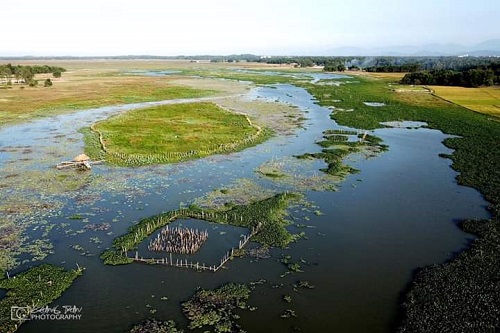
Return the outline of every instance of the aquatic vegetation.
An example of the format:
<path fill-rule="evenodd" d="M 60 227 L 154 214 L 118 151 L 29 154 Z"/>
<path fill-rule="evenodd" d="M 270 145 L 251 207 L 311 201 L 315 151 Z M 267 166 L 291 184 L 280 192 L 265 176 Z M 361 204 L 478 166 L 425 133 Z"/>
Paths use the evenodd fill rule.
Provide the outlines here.
<path fill-rule="evenodd" d="M 251 70 L 242 71 L 226 70 L 220 69 L 215 71 L 213 70 L 207 70 L 197 69 L 195 70 L 186 70 L 183 74 L 190 75 L 195 75 L 203 77 L 216 78 L 232 80 L 251 82 L 258 85 L 266 85 L 282 83 L 292 83 L 300 80 L 285 71 L 277 71 L 271 72 L 267 71 Z M 310 81 L 307 77 L 301 79 L 301 80 Z"/>
<path fill-rule="evenodd" d="M 240 284 L 234 284 L 230 283 L 222 286 L 214 290 L 200 290 L 186 302 L 182 303 L 183 312 L 188 320 L 190 320 L 189 329 L 202 328 L 206 326 L 212 327 L 217 332 L 244 332 L 241 327 L 234 321 L 240 317 L 234 311 L 237 309 L 247 309 L 246 302 L 250 295 L 250 290 L 246 285 Z"/>
<path fill-rule="evenodd" d="M 313 168 L 312 160 L 311 162 L 306 159 L 298 159 L 291 157 L 286 157 L 279 159 L 274 159 L 267 161 L 258 167 L 256 171 L 268 180 L 272 181 L 275 185 L 279 185 L 284 189 L 288 189 L 302 192 L 311 190 L 320 191 L 336 191 L 336 184 L 341 181 L 341 177 L 332 177 L 329 175 L 318 173 L 316 168 Z"/>
<path fill-rule="evenodd" d="M 148 319 L 143 322 L 134 326 L 128 333 L 183 333 L 184 330 L 177 328 L 176 324 L 173 320 L 163 321 L 159 321 L 155 319 Z"/>
<path fill-rule="evenodd" d="M 250 100 L 239 98 L 226 98 L 228 99 L 219 100 L 217 104 L 229 109 L 246 114 L 260 124 L 265 124 L 265 127 L 268 128 L 278 135 L 293 135 L 298 127 L 302 126 L 306 118 L 303 117 L 303 111 L 293 105 L 260 99 L 254 100 Z"/>
<path fill-rule="evenodd" d="M 282 315 L 279 317 L 284 318 L 286 318 L 297 317 L 296 312 L 294 310 L 290 309 L 286 309 Z"/>
<path fill-rule="evenodd" d="M 359 82 L 355 84 L 345 84 L 335 88 L 316 86 L 309 84 L 303 86 L 318 99 L 318 103 L 322 105 L 330 105 L 330 99 L 342 99 L 341 106 L 345 108 L 355 108 L 354 112 L 349 113 L 333 112 L 332 116 L 338 123 L 356 128 L 373 129 L 381 127 L 380 122 L 399 120 L 423 121 L 427 123 L 430 128 L 438 129 L 448 134 L 455 135 L 460 137 L 445 139 L 444 144 L 448 147 L 455 150 L 452 155 L 453 168 L 460 173 L 458 180 L 460 184 L 476 188 L 484 195 L 487 200 L 495 204 L 500 202 L 500 171 L 495 166 L 500 160 L 500 147 L 497 143 L 500 132 L 500 123 L 492 120 L 487 116 L 473 112 L 464 108 L 444 101 L 430 94 L 415 94 L 395 91 L 388 88 L 389 80 L 375 79 L 358 77 Z M 365 100 L 383 100 L 387 105 L 382 108 L 372 108 L 362 105 Z M 327 92 L 331 95 L 327 99 L 323 95 Z M 486 159 L 491 163 L 483 163 Z"/>
<path fill-rule="evenodd" d="M 313 158 L 314 159 L 322 159 L 327 163 L 327 167 L 320 170 L 330 175 L 345 177 L 348 174 L 357 173 L 357 170 L 343 163 L 344 158 L 350 154 L 360 152 L 367 147 L 376 148 L 376 151 L 382 151 L 387 150 L 387 146 L 381 144 L 382 139 L 370 134 L 358 134 L 359 141 L 349 142 L 347 136 L 336 134 L 331 134 L 333 130 L 327 130 L 323 132 L 323 140 L 317 142 L 315 143 L 324 148 L 320 153 L 307 153 L 294 157 L 301 159 Z"/>
<path fill-rule="evenodd" d="M 320 153 L 307 153 L 294 157 L 301 159 L 313 158 L 316 159 L 322 159 L 327 163 L 327 167 L 319 170 L 331 175 L 341 176 L 341 177 L 358 172 L 359 171 L 343 163 L 344 158 L 351 154 L 364 151 L 367 147 L 371 147 L 373 152 L 379 152 L 387 150 L 388 146 L 381 144 L 382 139 L 370 134 L 358 134 L 359 141 L 351 142 L 347 142 L 348 138 L 344 135 L 330 134 L 332 130 L 328 130 L 324 132 L 323 140 L 315 143 L 324 148 Z"/>
<path fill-rule="evenodd" d="M 204 208 L 219 209 L 223 209 L 235 204 L 240 205 L 250 204 L 250 203 L 266 199 L 275 194 L 274 192 L 258 184 L 253 180 L 245 178 L 240 178 L 223 188 L 215 190 L 195 199 L 193 203 L 195 205 Z"/>
<path fill-rule="evenodd" d="M 100 256 L 100 257 L 106 265 L 120 265 L 129 264 L 133 262 L 133 259 L 128 257 L 122 253 L 118 252 L 115 250 L 105 250 Z"/>
<path fill-rule="evenodd" d="M 500 195 L 500 171 L 497 166 L 500 162 L 500 147 L 497 142 L 500 135 L 500 123 L 489 116 L 473 112 L 457 105 L 445 101 L 430 94 L 417 94 L 387 88 L 388 80 L 377 80 L 358 77 L 359 84 L 345 84 L 333 89 L 320 86 L 307 85 L 306 89 L 316 97 L 321 105 L 331 105 L 331 99 L 342 99 L 340 106 L 344 108 L 352 108 L 356 110 L 350 113 L 334 112 L 331 116 L 340 124 L 359 128 L 372 129 L 380 127 L 381 122 L 404 120 L 427 122 L 429 128 L 438 129 L 445 133 L 457 136 L 443 140 L 444 145 L 455 150 L 452 154 L 447 156 L 453 161 L 452 168 L 459 172 L 457 179 L 459 184 L 476 188 L 491 204 L 489 209 L 493 216 L 491 220 L 482 222 L 485 225 L 495 225 L 499 217 Z M 487 277 L 480 279 L 472 278 L 472 271 L 479 276 L 488 275 L 492 272 L 490 264 L 498 258 L 498 247 L 496 253 L 482 250 L 479 256 L 476 250 L 480 247 L 473 243 L 472 247 L 461 254 L 454 260 L 444 265 L 427 267 L 417 274 L 411 288 L 408 292 L 405 306 L 406 312 L 400 332 L 419 331 L 434 331 L 427 326 L 440 327 L 441 323 L 449 323 L 454 330 L 463 331 L 473 323 L 489 325 L 484 331 L 492 330 L 493 325 L 498 326 L 498 321 L 491 320 L 492 314 L 485 310 L 498 308 L 498 290 L 491 287 L 491 280 Z M 494 228 L 485 228 L 478 242 L 486 244 L 497 234 Z M 387 105 L 381 108 L 368 108 L 361 103 L 368 100 L 382 101 Z M 475 297 L 479 297 L 478 304 L 483 304 L 480 311 L 468 308 L 476 303 L 469 301 Z M 467 226 L 471 222 L 465 222 L 462 226 Z M 475 314 L 475 319 L 471 318 L 469 314 Z M 435 297 L 440 299 L 433 304 Z M 498 318 L 497 312 L 493 317 Z M 325 97 L 327 91 L 329 96 Z"/>
<path fill-rule="evenodd" d="M 262 142 L 270 136 L 270 132 L 253 123 L 247 116 L 227 111 L 212 103 L 185 103 L 165 105 L 129 111 L 125 113 L 94 124 L 91 128 L 99 138 L 107 162 L 115 165 L 132 166 L 175 162 L 217 154 L 237 151 Z M 95 149 L 95 139 L 86 138 L 90 146 L 87 152 L 96 154 Z"/>
<path fill-rule="evenodd" d="M 284 247 L 297 238 L 286 229 L 287 222 L 284 218 L 286 210 L 292 201 L 299 199 L 300 195 L 291 193 L 282 193 L 269 198 L 246 205 L 239 205 L 223 210 L 216 210 L 212 209 L 204 210 L 194 206 L 188 208 L 171 211 L 155 216 L 143 219 L 129 228 L 127 233 L 113 240 L 113 249 L 106 250 L 101 256 L 105 264 L 115 265 L 132 263 L 133 259 L 127 257 L 127 251 L 135 250 L 140 243 L 158 229 L 180 218 L 195 218 L 219 223 L 245 227 L 256 232 L 252 240 L 264 245 Z"/>
<path fill-rule="evenodd" d="M 397 332 L 435 332 L 444 331 L 463 332 L 467 331 L 482 332 L 494 332 L 500 325 L 499 309 L 500 303 L 500 284 L 498 279 L 500 275 L 500 220 L 466 220 L 460 224 L 461 229 L 470 233 L 475 234 L 478 238 L 472 242 L 470 249 L 460 254 L 454 259 L 445 264 L 425 267 L 417 272 L 406 296 L 403 305 L 404 315 Z"/>
<path fill-rule="evenodd" d="M 292 297 L 289 295 L 283 295 L 283 301 L 287 303 L 291 303 L 292 301 Z"/>
<path fill-rule="evenodd" d="M 44 265 L 33 267 L 12 277 L 8 277 L 3 272 L 0 282 L 0 289 L 6 289 L 7 293 L 5 297 L 0 300 L 0 318 L 3 318 L 0 322 L 0 332 L 14 332 L 24 321 L 3 320 L 11 317 L 11 307 L 26 307 L 31 310 L 45 306 L 62 295 L 64 291 L 69 288 L 75 279 L 82 274 L 82 269 L 66 270 L 64 268 L 45 264 Z M 29 311 L 21 313 L 28 316 Z"/>
<path fill-rule="evenodd" d="M 292 285 L 294 289 L 302 288 L 307 289 L 313 289 L 316 287 L 312 285 L 307 281 L 303 281 L 299 280 L 294 284 Z"/>

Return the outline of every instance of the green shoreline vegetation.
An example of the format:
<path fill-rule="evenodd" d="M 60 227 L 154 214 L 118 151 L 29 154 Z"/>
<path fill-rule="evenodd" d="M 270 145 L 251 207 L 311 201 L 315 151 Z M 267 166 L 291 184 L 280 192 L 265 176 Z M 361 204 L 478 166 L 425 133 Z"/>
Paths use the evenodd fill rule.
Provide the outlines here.
<path fill-rule="evenodd" d="M 361 134 L 357 135 L 360 141 L 348 142 L 349 139 L 347 135 L 339 134 L 333 134 L 336 130 L 328 130 L 324 132 L 323 140 L 315 143 L 322 147 L 323 147 L 322 151 L 318 153 L 306 153 L 295 157 L 299 159 L 306 159 L 310 158 L 315 159 L 322 159 L 327 163 L 327 167 L 319 170 L 330 175 L 343 177 L 348 174 L 353 174 L 359 172 L 357 169 L 343 163 L 345 157 L 351 154 L 359 152 L 364 148 L 369 147 L 374 147 L 378 153 L 380 152 L 388 150 L 388 146 L 381 144 L 382 140 L 375 136 L 367 134 L 365 135 Z"/>
<path fill-rule="evenodd" d="M 171 211 L 143 219 L 129 228 L 127 233 L 116 238 L 112 245 L 113 249 L 109 249 L 100 254 L 105 264 L 112 265 L 130 264 L 134 261 L 127 256 L 127 252 L 136 249 L 141 242 L 160 228 L 180 218 L 194 218 L 218 223 L 244 227 L 250 229 L 258 229 L 257 233 L 252 240 L 267 246 L 285 247 L 291 242 L 297 239 L 298 235 L 293 235 L 285 228 L 288 224 L 284 217 L 287 209 L 291 202 L 299 199 L 299 195 L 292 193 L 282 193 L 269 198 L 246 205 L 228 206 L 224 209 L 201 209 L 193 205 L 185 209 Z"/>
<path fill-rule="evenodd" d="M 246 332 L 235 322 L 240 316 L 233 312 L 237 309 L 250 309 L 246 303 L 249 298 L 251 290 L 245 284 L 238 284 L 230 283 L 213 290 L 199 290 L 187 301 L 182 303 L 183 312 L 190 322 L 188 329 L 202 328 L 206 326 L 212 326 L 215 332 Z"/>
<path fill-rule="evenodd" d="M 500 258 L 498 254 L 499 243 L 500 215 L 500 147 L 497 142 L 500 137 L 500 124 L 489 117 L 442 100 L 430 94 L 417 94 L 409 92 L 399 92 L 393 88 L 397 84 L 387 79 L 376 79 L 357 76 L 354 83 L 351 79 L 339 81 L 343 83 L 334 88 L 326 86 L 306 84 L 302 85 L 324 106 L 336 106 L 332 116 L 339 124 L 357 128 L 370 129 L 381 128 L 380 122 L 400 120 L 420 121 L 427 122 L 429 128 L 437 129 L 456 137 L 444 139 L 444 145 L 455 150 L 449 157 L 453 161 L 452 168 L 460 173 L 456 178 L 460 185 L 473 187 L 480 191 L 491 204 L 488 208 L 492 215 L 491 220 L 481 221 L 470 220 L 458 225 L 465 231 L 479 235 L 470 248 L 445 264 L 426 267 L 415 274 L 414 279 L 406 294 L 401 321 L 397 332 L 436 332 L 453 327 L 455 332 L 476 331 L 492 332 L 499 326 L 498 313 L 500 294 L 498 279 L 500 275 Z M 364 104 L 367 100 L 385 103 L 383 107 L 371 107 Z"/>
<path fill-rule="evenodd" d="M 86 152 L 93 158 L 103 158 L 112 165 L 133 166 L 174 162 L 203 157 L 218 153 L 225 153 L 237 151 L 262 142 L 270 136 L 270 132 L 252 123 L 247 116 L 228 111 L 212 103 L 206 102 L 165 105 L 129 111 L 125 113 L 94 124 L 91 129 L 97 137 L 92 138 L 85 129 Z M 98 144 L 105 152 L 98 152 Z"/>
<path fill-rule="evenodd" d="M 51 265 L 46 264 L 33 267 L 12 277 L 7 277 L 4 271 L 0 283 L 0 289 L 8 290 L 6 296 L 0 300 L 0 332 L 15 332 L 24 321 L 19 321 L 11 320 L 11 307 L 21 307 L 38 308 L 46 306 L 54 300 L 61 296 L 64 291 L 69 288 L 75 279 L 82 274 L 82 269 L 69 270 Z"/>

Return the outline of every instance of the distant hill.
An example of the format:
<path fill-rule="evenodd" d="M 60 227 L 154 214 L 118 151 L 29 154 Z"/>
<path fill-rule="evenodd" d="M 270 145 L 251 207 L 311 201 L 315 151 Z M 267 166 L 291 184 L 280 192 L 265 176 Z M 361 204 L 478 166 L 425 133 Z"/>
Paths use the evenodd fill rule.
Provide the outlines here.
<path fill-rule="evenodd" d="M 500 39 L 494 39 L 468 46 L 456 44 L 429 44 L 416 46 L 412 45 L 404 45 L 388 46 L 371 48 L 349 47 L 342 47 L 329 49 L 319 53 L 326 55 L 339 56 L 462 56 L 466 55 L 473 56 L 500 56 Z"/>

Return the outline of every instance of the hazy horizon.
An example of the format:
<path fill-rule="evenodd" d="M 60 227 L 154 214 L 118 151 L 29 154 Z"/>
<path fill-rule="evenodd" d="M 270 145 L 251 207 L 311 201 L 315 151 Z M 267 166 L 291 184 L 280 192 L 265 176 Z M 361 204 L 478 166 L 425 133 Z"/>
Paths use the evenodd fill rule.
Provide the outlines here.
<path fill-rule="evenodd" d="M 161 56 L 243 54 L 248 53 L 262 55 L 326 55 L 331 50 L 342 48 L 358 48 L 369 49 L 400 46 L 417 47 L 429 44 L 454 44 L 470 46 L 489 40 L 500 38 L 495 22 L 500 10 L 500 3 L 484 0 L 472 2 L 463 0 L 433 0 L 405 1 L 381 0 L 377 1 L 357 0 L 346 3 L 334 3 L 328 0 L 290 1 L 277 0 L 207 1 L 200 0 L 157 2 L 150 0 L 126 0 L 119 2 L 102 0 L 70 1 L 48 0 L 43 2 L 27 0 L 8 2 L 2 5 L 2 18 L 0 28 L 4 32 L 0 56 L 101 56 L 124 55 L 154 55 Z"/>

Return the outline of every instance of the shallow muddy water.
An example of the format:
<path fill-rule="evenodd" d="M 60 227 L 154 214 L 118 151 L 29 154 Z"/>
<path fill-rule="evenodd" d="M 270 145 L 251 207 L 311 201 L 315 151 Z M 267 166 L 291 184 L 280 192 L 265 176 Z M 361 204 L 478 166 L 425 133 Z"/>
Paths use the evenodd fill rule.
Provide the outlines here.
<path fill-rule="evenodd" d="M 85 184 L 74 191 L 32 193 L 28 185 L 3 192 L 3 198 L 16 196 L 58 203 L 58 208 L 42 218 L 49 225 L 55 225 L 48 237 L 54 245 L 53 252 L 43 261 L 74 268 L 78 264 L 87 270 L 54 304 L 82 307 L 82 319 L 78 321 L 35 321 L 24 324 L 18 332 L 122 332 L 146 318 L 173 319 L 185 326 L 179 302 L 188 299 L 198 287 L 213 288 L 228 282 L 248 282 L 266 279 L 264 283 L 257 286 L 248 303 L 258 310 L 241 312 L 241 326 L 248 332 L 290 332 L 298 329 L 302 332 L 389 332 L 397 313 L 399 296 L 410 280 L 413 270 L 421 266 L 444 261 L 464 247 L 471 238 L 455 226 L 459 219 L 487 217 L 486 203 L 475 190 L 457 185 L 449 161 L 438 157 L 439 153 L 451 153 L 440 143 L 446 136 L 436 130 L 392 128 L 374 131 L 391 149 L 371 159 L 361 154 L 349 156 L 346 162 L 361 171 L 342 182 L 338 191 L 305 191 L 305 198 L 317 207 L 293 206 L 290 210 L 291 232 L 304 232 L 307 238 L 291 244 L 288 249 L 272 249 L 269 259 L 239 258 L 228 262 L 225 268 L 215 273 L 137 263 L 114 267 L 103 265 L 98 256 L 114 238 L 139 219 L 190 204 L 195 199 L 213 190 L 229 186 L 239 178 L 249 179 L 277 193 L 291 187 L 256 174 L 255 169 L 267 161 L 321 150 L 315 143 L 326 129 L 348 129 L 337 125 L 329 118 L 330 110 L 317 106 L 305 90 L 287 84 L 253 89 L 247 97 L 287 103 L 299 107 L 307 118 L 303 129 L 297 129 L 295 135 L 274 138 L 260 145 L 241 152 L 177 164 L 134 168 L 113 168 L 103 165 L 95 166 L 91 176 L 81 174 Z M 44 177 L 54 177 L 53 166 L 62 159 L 69 159 L 81 151 L 83 144 L 79 128 L 129 108 L 123 106 L 84 111 L 0 129 L 0 166 L 3 175 L 14 173 L 32 175 L 29 170 L 39 170 Z M 210 224 L 200 221 L 177 221 L 186 225 L 209 229 L 211 239 L 193 261 L 216 261 L 223 255 L 224 249 L 235 245 L 244 229 Z M 291 262 L 300 263 L 302 272 L 283 275 L 288 269 L 277 260 L 288 254 Z M 18 217 L 19 223 L 27 224 L 26 234 L 37 238 L 40 233 L 31 217 Z M 85 229 L 86 224 L 110 223 L 110 230 L 94 231 Z M 314 289 L 293 288 L 298 280 L 310 282 Z M 293 309 L 298 317 L 287 319 L 279 317 L 287 309 Z M 323 163 L 309 163 L 309 171 L 317 171 Z M 281 299 L 289 294 L 293 301 L 288 304 Z"/>

